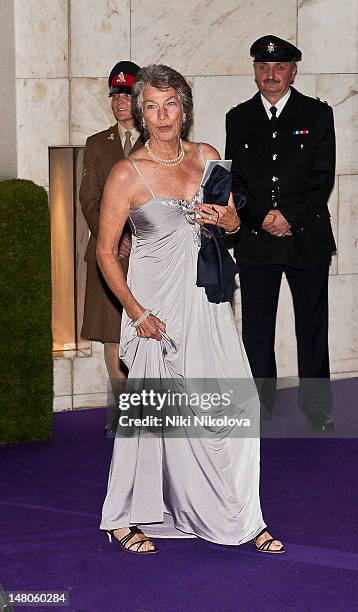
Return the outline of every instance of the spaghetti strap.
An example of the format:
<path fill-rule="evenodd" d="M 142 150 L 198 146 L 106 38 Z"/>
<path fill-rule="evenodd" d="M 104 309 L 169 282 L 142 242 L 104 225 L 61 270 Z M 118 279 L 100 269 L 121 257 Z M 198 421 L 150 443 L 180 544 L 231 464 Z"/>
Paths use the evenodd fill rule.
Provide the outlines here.
<path fill-rule="evenodd" d="M 132 159 L 129 159 L 129 162 L 130 161 L 137 172 L 146 186 L 150 192 L 153 198 L 155 198 L 155 195 L 148 183 L 141 172 L 138 167 Z"/>
<path fill-rule="evenodd" d="M 203 163 L 203 167 L 205 167 L 206 160 L 204 158 L 201 146 L 201 143 L 198 143 L 198 146 L 201 158 Z"/>

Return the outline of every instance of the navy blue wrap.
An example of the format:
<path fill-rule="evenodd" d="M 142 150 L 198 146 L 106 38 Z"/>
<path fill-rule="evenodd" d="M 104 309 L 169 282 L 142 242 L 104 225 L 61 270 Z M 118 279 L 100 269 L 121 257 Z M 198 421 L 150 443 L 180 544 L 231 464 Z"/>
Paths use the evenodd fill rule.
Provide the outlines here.
<path fill-rule="evenodd" d="M 225 244 L 225 231 L 221 228 L 211 225 L 204 225 L 210 236 L 201 235 L 201 245 L 198 256 L 197 269 L 197 287 L 204 287 L 209 302 L 215 303 L 228 302 L 232 301 L 235 284 L 235 276 L 238 271 L 237 265 L 233 260 Z M 246 203 L 246 197 L 244 193 L 236 189 L 232 183 L 232 176 L 229 171 L 217 164 L 212 171 L 207 181 L 203 187 L 203 200 L 206 204 L 227 205 L 232 191 L 236 210 L 242 209 Z"/>

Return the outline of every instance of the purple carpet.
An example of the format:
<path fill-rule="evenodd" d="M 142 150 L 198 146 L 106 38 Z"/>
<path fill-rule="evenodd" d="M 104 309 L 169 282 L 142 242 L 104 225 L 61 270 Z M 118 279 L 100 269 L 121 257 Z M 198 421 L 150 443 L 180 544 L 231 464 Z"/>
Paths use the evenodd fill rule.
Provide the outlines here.
<path fill-rule="evenodd" d="M 81 611 L 174 611 L 178 610 L 253 611 L 271 610 L 330 611 L 358 609 L 358 566 L 357 475 L 358 439 L 298 439 L 268 438 L 262 440 L 262 502 L 265 519 L 274 534 L 285 542 L 287 553 L 278 556 L 258 554 L 250 543 L 241 547 L 225 547 L 198 540 L 156 540 L 161 549 L 159 555 L 139 557 L 122 552 L 116 544 L 110 545 L 98 528 L 113 443 L 102 434 L 106 415 L 104 409 L 56 414 L 54 439 L 49 442 L 0 448 L 0 459 L 2 468 L 0 512 L 0 554 L 1 568 L 0 583 L 5 590 L 38 591 L 69 591 L 70 609 Z M 358 380 L 353 379 L 333 384 L 337 418 L 356 408 Z M 280 392 L 279 402 L 300 414 L 294 404 L 293 390 Z M 49 609 L 37 606 L 30 609 Z"/>

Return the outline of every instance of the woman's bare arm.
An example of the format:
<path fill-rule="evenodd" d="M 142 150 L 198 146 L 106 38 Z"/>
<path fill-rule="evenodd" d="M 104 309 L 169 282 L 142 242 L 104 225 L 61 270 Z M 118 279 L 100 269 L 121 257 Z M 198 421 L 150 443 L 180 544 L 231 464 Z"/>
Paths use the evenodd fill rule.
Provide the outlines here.
<path fill-rule="evenodd" d="M 145 310 L 135 299 L 128 286 L 118 258 L 118 247 L 124 226 L 129 214 L 131 193 L 130 192 L 130 169 L 127 162 L 118 162 L 113 168 L 106 182 L 101 204 L 96 254 L 99 267 L 108 285 L 126 310 L 128 316 L 134 320 L 138 319 Z"/>
<path fill-rule="evenodd" d="M 128 161 L 122 161 L 115 164 L 106 182 L 101 204 L 96 254 L 99 267 L 109 287 L 121 303 L 129 316 L 134 321 L 138 320 L 145 311 L 147 307 L 142 305 L 135 299 L 128 286 L 118 258 L 118 246 L 124 226 L 129 214 L 132 195 L 133 173 Z M 155 315 L 150 315 L 137 329 L 137 334 L 142 337 L 151 337 L 161 340 L 159 329 L 165 330 L 165 326 Z"/>

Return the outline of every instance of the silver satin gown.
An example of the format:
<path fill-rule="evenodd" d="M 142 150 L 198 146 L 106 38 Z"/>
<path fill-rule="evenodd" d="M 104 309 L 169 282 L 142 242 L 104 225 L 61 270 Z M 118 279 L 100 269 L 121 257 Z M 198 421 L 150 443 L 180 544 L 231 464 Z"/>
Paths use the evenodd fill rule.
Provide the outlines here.
<path fill-rule="evenodd" d="M 109 530 L 136 524 L 147 534 L 156 537 L 199 537 L 220 544 L 237 545 L 250 540 L 265 527 L 259 500 L 259 437 L 237 437 L 234 427 L 218 434 L 203 431 L 203 436 L 187 437 L 153 437 L 141 434 L 141 430 L 132 438 L 116 437 L 100 528 Z M 244 379 L 253 384 L 249 365 L 229 303 L 214 304 L 208 302 L 204 289 L 196 287 L 196 272 L 198 249 L 198 227 L 191 224 L 183 207 L 184 201 L 155 195 L 137 167 L 133 164 L 153 196 L 148 202 L 131 210 L 129 218 L 133 234 L 132 248 L 127 282 L 137 300 L 166 323 L 167 338 L 160 340 L 138 338 L 129 318 L 123 312 L 121 338 L 121 358 L 129 369 L 129 377 L 137 379 L 159 378 L 170 379 Z M 259 402 L 255 391 L 245 403 L 245 411 L 258 419 Z"/>

